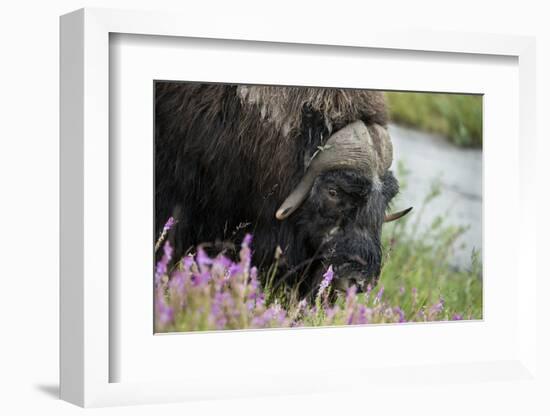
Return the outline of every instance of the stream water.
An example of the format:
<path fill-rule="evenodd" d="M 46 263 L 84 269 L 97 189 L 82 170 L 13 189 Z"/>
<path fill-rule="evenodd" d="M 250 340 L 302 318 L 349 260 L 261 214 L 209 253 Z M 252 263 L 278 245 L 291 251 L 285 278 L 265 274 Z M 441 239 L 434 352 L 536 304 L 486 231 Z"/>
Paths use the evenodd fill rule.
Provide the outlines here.
<path fill-rule="evenodd" d="M 478 149 L 465 149 L 452 145 L 442 137 L 413 130 L 390 124 L 389 128 L 394 148 L 394 170 L 400 160 L 409 172 L 406 177 L 406 185 L 394 206 L 397 210 L 413 205 L 415 209 L 409 215 L 419 214 L 423 202 L 435 183 L 439 183 L 440 194 L 424 207 L 419 223 L 419 232 L 430 226 L 437 216 L 442 216 L 445 224 L 469 227 L 466 232 L 455 242 L 452 264 L 460 268 L 470 268 L 472 249 L 481 250 L 482 246 L 482 152 Z M 409 224 L 415 223 L 415 219 L 410 219 Z"/>

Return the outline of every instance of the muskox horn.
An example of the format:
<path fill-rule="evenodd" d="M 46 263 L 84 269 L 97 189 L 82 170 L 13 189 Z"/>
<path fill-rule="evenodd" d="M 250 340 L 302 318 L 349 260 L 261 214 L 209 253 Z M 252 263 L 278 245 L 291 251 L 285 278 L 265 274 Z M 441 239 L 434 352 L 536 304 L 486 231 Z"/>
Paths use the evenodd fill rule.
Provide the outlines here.
<path fill-rule="evenodd" d="M 376 124 L 370 126 L 376 136 L 375 141 L 366 125 L 361 121 L 357 121 L 348 125 L 332 135 L 314 156 L 301 181 L 281 205 L 276 214 L 276 219 L 283 220 L 293 213 L 304 201 L 312 188 L 315 178 L 324 171 L 335 169 L 355 169 L 361 171 L 375 183 L 380 182 L 380 178 L 392 163 L 392 144 L 386 128 Z"/>
<path fill-rule="evenodd" d="M 414 207 L 410 207 L 406 209 L 395 213 L 390 214 L 385 216 L 384 222 L 389 222 L 394 221 L 401 218 L 410 212 L 413 208 Z"/>

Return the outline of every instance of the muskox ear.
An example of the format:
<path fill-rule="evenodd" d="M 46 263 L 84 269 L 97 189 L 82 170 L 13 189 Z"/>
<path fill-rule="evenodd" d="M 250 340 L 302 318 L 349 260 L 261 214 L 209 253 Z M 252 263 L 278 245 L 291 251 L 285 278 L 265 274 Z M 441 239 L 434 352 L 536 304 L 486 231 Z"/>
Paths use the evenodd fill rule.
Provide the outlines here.
<path fill-rule="evenodd" d="M 391 222 L 397 220 L 401 218 L 410 212 L 413 208 L 414 207 L 410 207 L 406 209 L 405 210 L 390 214 L 385 216 L 384 222 Z"/>

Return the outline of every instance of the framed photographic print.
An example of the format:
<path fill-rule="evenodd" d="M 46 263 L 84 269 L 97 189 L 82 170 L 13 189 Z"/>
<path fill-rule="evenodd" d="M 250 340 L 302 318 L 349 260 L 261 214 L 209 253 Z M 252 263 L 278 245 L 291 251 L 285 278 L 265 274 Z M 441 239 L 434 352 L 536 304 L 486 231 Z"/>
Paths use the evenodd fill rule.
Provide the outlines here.
<path fill-rule="evenodd" d="M 312 87 L 230 84 L 156 80 L 154 84 L 155 178 L 155 332 L 169 332 L 415 322 L 482 319 L 481 219 L 482 215 L 482 96 Z M 419 206 L 413 223 L 407 226 L 404 219 L 412 207 L 393 213 L 387 212 L 394 201 L 413 200 Z M 416 126 L 416 130 L 388 125 L 390 104 L 394 120 Z M 441 137 L 423 133 L 440 129 L 447 136 Z M 399 150 L 399 159 L 394 162 L 394 144 Z M 400 220 L 401 226 L 389 227 L 390 223 Z M 433 207 L 436 198 L 444 200 Z"/>
<path fill-rule="evenodd" d="M 350 27 L 329 36 L 316 29 L 306 32 L 243 24 L 244 32 L 236 35 L 227 23 L 204 25 L 172 14 L 86 9 L 61 17 L 61 398 L 83 406 L 148 403 L 211 398 L 340 391 L 383 391 L 397 379 L 404 390 L 414 382 L 427 389 L 430 383 L 535 382 L 536 323 L 524 317 L 534 315 L 536 282 L 532 253 L 534 218 L 526 214 L 533 194 L 528 178 L 533 162 L 534 54 L 534 41 L 529 38 L 467 34 L 402 33 Z"/>

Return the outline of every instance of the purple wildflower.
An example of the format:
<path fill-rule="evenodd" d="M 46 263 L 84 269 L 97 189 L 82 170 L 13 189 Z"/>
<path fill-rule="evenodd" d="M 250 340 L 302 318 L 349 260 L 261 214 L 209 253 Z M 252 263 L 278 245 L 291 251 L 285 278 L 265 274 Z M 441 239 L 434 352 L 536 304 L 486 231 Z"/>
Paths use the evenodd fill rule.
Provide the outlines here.
<path fill-rule="evenodd" d="M 209 267 L 213 262 L 202 247 L 199 247 L 197 251 L 196 257 L 196 261 L 198 265 L 201 272 L 207 271 Z"/>
<path fill-rule="evenodd" d="M 250 247 L 252 240 L 252 235 L 250 234 L 246 234 L 242 242 L 241 247 L 240 256 L 241 264 L 245 271 L 248 271 L 249 268 L 251 263 L 251 259 L 252 253 Z"/>
<path fill-rule="evenodd" d="M 252 311 L 255 307 L 256 305 L 254 300 L 250 300 L 250 299 L 246 301 L 246 308 L 248 312 Z"/>
<path fill-rule="evenodd" d="M 156 321 L 161 328 L 164 327 L 173 322 L 174 316 L 174 309 L 166 304 L 163 293 L 159 293 L 156 297 L 155 305 L 155 309 Z"/>
<path fill-rule="evenodd" d="M 184 270 L 186 271 L 190 271 L 194 263 L 194 259 L 192 255 L 189 255 L 185 257 L 182 262 Z"/>
<path fill-rule="evenodd" d="M 221 293 L 219 292 L 214 295 L 213 302 L 211 308 L 211 318 L 214 322 L 217 329 L 221 329 L 225 328 L 228 322 L 227 315 L 226 317 L 225 309 L 231 309 L 233 305 L 230 295 L 226 292 Z"/>
<path fill-rule="evenodd" d="M 364 297 L 365 298 L 365 302 L 368 302 L 370 295 L 372 291 L 372 285 L 369 283 L 368 282 Z"/>
<path fill-rule="evenodd" d="M 325 315 L 328 323 L 332 323 L 336 315 L 340 312 L 340 308 L 336 305 L 334 307 L 330 307 L 325 311 Z"/>
<path fill-rule="evenodd" d="M 431 307 L 430 310 L 429 315 L 430 319 L 433 319 L 443 311 L 444 307 L 444 299 L 441 297 L 440 297 L 438 302 Z"/>
<path fill-rule="evenodd" d="M 320 297 L 325 291 L 328 287 L 332 281 L 334 277 L 334 274 L 333 269 L 331 264 L 326 271 L 323 276 L 323 280 L 320 285 L 319 288 L 317 296 Z"/>
<path fill-rule="evenodd" d="M 316 301 L 313 306 L 304 299 L 290 307 L 287 312 L 279 303 L 267 303 L 266 296 L 259 281 L 257 268 L 251 266 L 251 249 L 252 237 L 248 235 L 243 239 L 237 264 L 223 254 L 211 259 L 204 249 L 199 247 L 196 254 L 184 257 L 172 270 L 168 271 L 168 265 L 172 259 L 173 250 L 168 241 L 163 245 L 164 252 L 155 269 L 155 329 L 160 330 L 170 330 L 177 327 L 186 330 L 245 328 L 296 327 L 314 324 L 321 321 L 324 325 L 337 324 L 366 324 L 376 322 L 406 322 L 405 312 L 398 306 L 389 304 L 390 297 L 383 298 L 384 290 L 382 285 L 374 295 L 372 285 L 367 285 L 364 295 L 358 296 L 356 286 L 350 287 L 345 295 L 344 304 L 338 303 L 334 305 L 327 302 L 330 287 L 335 278 L 333 267 L 328 267 L 318 288 Z M 433 320 L 441 317 L 445 307 L 444 299 L 440 297 L 434 305 L 415 308 L 417 314 L 410 312 L 413 320 Z M 412 287 L 412 304 L 418 304 L 418 290 Z M 400 296 L 405 296 L 405 287 L 401 286 L 397 289 Z M 453 320 L 466 319 L 456 313 L 451 316 Z"/>
<path fill-rule="evenodd" d="M 368 322 L 368 320 L 366 314 L 367 309 L 365 305 L 360 305 L 358 309 L 357 324 L 367 324 Z"/>
<path fill-rule="evenodd" d="M 248 299 L 253 301 L 255 302 L 258 297 L 259 291 L 260 290 L 259 286 L 259 282 L 257 279 L 257 269 L 256 267 L 252 267 L 250 271 L 250 280 L 248 286 Z"/>
<path fill-rule="evenodd" d="M 208 270 L 199 273 L 193 274 L 192 279 L 194 286 L 205 286 L 211 279 L 211 275 Z"/>
<path fill-rule="evenodd" d="M 394 312 L 398 314 L 399 318 L 398 322 L 401 323 L 406 322 L 405 315 L 404 311 L 398 306 L 394 308 Z"/>
<path fill-rule="evenodd" d="M 172 217 L 170 217 L 166 223 L 163 228 L 163 230 L 157 241 L 155 245 L 155 252 L 159 249 L 162 243 L 165 239 L 169 230 L 178 222 Z"/>
<path fill-rule="evenodd" d="M 259 307 L 263 307 L 265 304 L 265 294 L 263 293 L 259 293 L 259 294 L 256 298 L 256 306 Z"/>
<path fill-rule="evenodd" d="M 170 241 L 166 241 L 164 248 L 164 253 L 160 261 L 156 264 L 155 280 L 155 284 L 158 286 L 161 282 L 162 276 L 166 275 L 168 271 L 168 264 L 172 257 L 173 250 L 169 242 Z"/>
<path fill-rule="evenodd" d="M 163 228 L 163 233 L 164 233 L 168 231 L 174 226 L 176 222 L 174 218 L 172 217 L 170 217 L 166 223 Z"/>
<path fill-rule="evenodd" d="M 258 328 L 264 328 L 270 326 L 271 322 L 276 316 L 276 311 L 272 308 L 268 308 L 260 315 L 253 318 L 251 323 L 253 327 Z"/>
<path fill-rule="evenodd" d="M 252 235 L 250 234 L 246 234 L 242 242 L 242 246 L 250 247 L 250 246 L 252 242 Z"/>
<path fill-rule="evenodd" d="M 281 309 L 280 309 L 276 317 L 278 326 L 284 326 L 286 319 L 286 314 L 285 310 Z"/>
<path fill-rule="evenodd" d="M 381 287 L 378 292 L 375 298 L 375 303 L 379 303 L 381 301 L 384 291 L 384 286 L 381 286 Z"/>
<path fill-rule="evenodd" d="M 235 276 L 240 275 L 244 272 L 244 270 L 241 264 L 236 263 L 238 264 L 233 263 L 228 269 L 228 273 L 230 278 Z"/>
<path fill-rule="evenodd" d="M 285 326 L 286 320 L 286 311 L 282 309 L 282 308 L 279 304 L 275 304 L 268 309 L 264 312 L 264 318 L 266 319 L 265 324 L 271 326 L 275 324 L 278 326 Z"/>
<path fill-rule="evenodd" d="M 354 285 L 347 289 L 346 296 L 346 301 L 349 305 L 350 304 L 354 303 L 356 299 L 357 287 Z"/>
<path fill-rule="evenodd" d="M 214 259 L 213 264 L 213 265 L 218 267 L 224 270 L 228 269 L 233 263 L 232 262 L 229 258 L 225 256 L 220 254 Z"/>
<path fill-rule="evenodd" d="M 178 270 L 171 274 L 170 280 L 168 286 L 170 289 L 170 291 L 180 294 L 184 292 L 185 288 L 184 288 L 187 275 L 185 272 Z"/>

